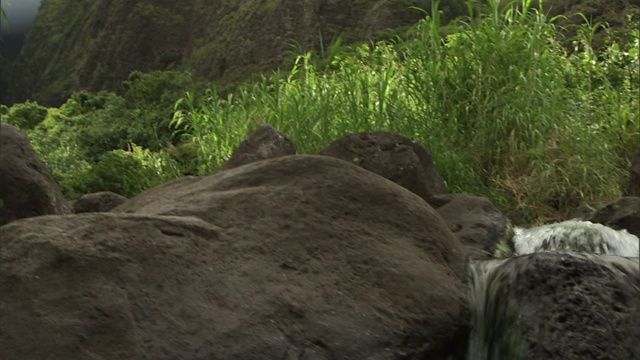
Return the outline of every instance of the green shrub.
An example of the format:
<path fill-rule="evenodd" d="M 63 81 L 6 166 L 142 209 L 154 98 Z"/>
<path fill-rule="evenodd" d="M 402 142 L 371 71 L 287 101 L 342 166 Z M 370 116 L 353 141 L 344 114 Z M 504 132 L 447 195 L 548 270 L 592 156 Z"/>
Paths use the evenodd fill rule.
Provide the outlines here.
<path fill-rule="evenodd" d="M 83 179 L 86 192 L 107 191 L 111 191 L 127 197 L 133 196 L 147 189 L 156 176 L 154 170 L 148 167 L 138 158 L 131 152 L 120 150 L 113 150 L 103 154 L 95 165 L 91 167 L 90 171 L 85 174 Z"/>
<path fill-rule="evenodd" d="M 124 150 L 128 149 L 131 143 L 157 151 L 161 149 L 170 139 L 170 132 L 167 125 L 172 115 L 172 102 L 163 105 L 159 103 L 133 102 L 111 92 L 101 92 L 94 94 L 82 91 L 73 94 L 69 100 L 60 108 L 61 113 L 73 120 L 69 131 L 75 133 L 79 145 L 83 150 L 90 161 L 97 161 L 98 157 L 106 152 L 119 149 Z"/>
<path fill-rule="evenodd" d="M 155 151 L 159 150 L 172 140 L 172 136 L 169 126 L 173 113 L 175 102 L 184 96 L 186 91 L 198 92 L 203 86 L 188 73 L 175 71 L 156 71 L 144 73 L 135 70 L 123 84 L 126 91 L 124 96 L 130 108 L 135 109 L 130 113 L 132 122 L 139 124 L 153 135 L 146 140 L 138 139 L 135 144 L 149 148 Z"/>
<path fill-rule="evenodd" d="M 6 110 L 6 114 L 3 113 L 2 120 L 22 130 L 30 130 L 43 121 L 47 115 L 47 108 L 38 104 L 37 102 L 27 101 L 28 102 L 16 104 Z"/>

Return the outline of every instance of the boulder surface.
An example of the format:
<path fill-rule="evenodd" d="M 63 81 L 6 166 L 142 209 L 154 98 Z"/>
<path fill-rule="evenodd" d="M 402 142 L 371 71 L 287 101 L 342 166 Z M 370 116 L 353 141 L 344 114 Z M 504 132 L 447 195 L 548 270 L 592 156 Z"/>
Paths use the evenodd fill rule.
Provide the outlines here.
<path fill-rule="evenodd" d="M 0 359 L 314 359 L 436 359 L 463 358 L 467 313 L 463 283 L 464 251 L 440 216 L 418 196 L 379 176 L 341 160 L 320 156 L 286 156 L 245 165 L 206 177 L 184 177 L 141 194 L 109 212 L 33 218 L 17 221 L 0 228 L 0 295 Z"/>
<path fill-rule="evenodd" d="M 498 244 L 509 239 L 513 236 L 513 228 L 508 218 L 501 213 L 488 199 L 481 197 L 464 194 L 447 194 L 433 197 L 430 202 L 447 223 L 450 229 L 458 238 L 467 250 L 470 257 L 477 258 L 493 255 Z"/>
<path fill-rule="evenodd" d="M 629 179 L 626 188 L 623 193 L 627 196 L 640 196 L 640 149 L 636 154 L 631 166 Z"/>
<path fill-rule="evenodd" d="M 233 153 L 229 160 L 221 166 L 220 170 L 224 170 L 233 168 L 250 163 L 277 157 L 296 154 L 296 150 L 292 141 L 285 135 L 277 130 L 269 124 L 265 124 L 260 127 L 251 134 L 248 139 L 243 141 Z"/>
<path fill-rule="evenodd" d="M 476 319 L 469 359 L 640 359 L 640 325 L 640 274 L 637 261 L 621 257 L 559 252 L 541 252 L 512 258 L 499 262 L 488 277 L 486 293 L 487 302 L 475 301 L 476 313 L 480 313 L 485 319 Z"/>
<path fill-rule="evenodd" d="M 0 122 L 0 225 L 5 224 L 14 220 L 24 218 L 52 214 L 62 214 L 70 212 L 58 185 L 31 145 L 28 138 L 16 128 L 4 122 Z"/>
<path fill-rule="evenodd" d="M 630 233 L 640 237 L 640 197 L 632 196 L 627 196 L 619 199 L 610 203 L 606 204 L 593 213 L 588 219 L 589 221 L 602 224 L 618 230 L 624 229 Z"/>
<path fill-rule="evenodd" d="M 72 209 L 72 213 L 99 212 L 106 212 L 127 201 L 127 198 L 121 195 L 108 191 L 86 194 L 80 197 L 80 198 L 73 202 Z"/>
<path fill-rule="evenodd" d="M 352 163 L 386 178 L 406 188 L 428 201 L 432 196 L 447 193 L 446 184 L 436 170 L 432 156 L 424 146 L 402 135 L 395 133 L 379 131 L 349 134 L 336 140 L 317 154 L 338 158 Z"/>

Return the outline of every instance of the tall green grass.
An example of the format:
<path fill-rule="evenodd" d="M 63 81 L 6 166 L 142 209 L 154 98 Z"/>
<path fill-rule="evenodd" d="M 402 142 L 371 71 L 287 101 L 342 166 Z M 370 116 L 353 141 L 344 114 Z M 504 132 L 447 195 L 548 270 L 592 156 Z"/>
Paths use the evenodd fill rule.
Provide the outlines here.
<path fill-rule="evenodd" d="M 419 141 L 432 150 L 438 171 L 444 176 L 452 192 L 464 192 L 489 197 L 501 210 L 519 215 L 523 222 L 535 223 L 558 219 L 580 204 L 605 202 L 619 196 L 632 156 L 640 147 L 640 31 L 636 27 L 623 36 L 610 37 L 604 49 L 592 49 L 592 40 L 603 25 L 588 23 L 570 32 L 578 34 L 569 50 L 555 23 L 526 0 L 504 5 L 492 0 L 478 12 L 473 2 L 469 2 L 469 17 L 443 27 L 436 7 L 402 39 L 344 48 L 338 39 L 315 55 L 307 52 L 296 57 L 291 69 L 264 75 L 260 81 L 244 84 L 229 94 L 214 89 L 204 90 L 190 75 L 175 72 L 133 73 L 125 83 L 125 97 L 113 94 L 77 92 L 59 109 L 46 109 L 32 102 L 0 108 L 3 120 L 20 127 L 28 135 L 69 198 L 97 190 L 117 190 L 130 195 L 182 174 L 213 174 L 248 133 L 267 122 L 290 136 L 302 154 L 317 151 L 347 133 L 374 130 L 395 131 Z M 127 181 L 104 181 L 111 170 L 116 180 L 126 176 Z M 184 89 L 192 89 L 171 109 Z M 165 129 L 172 112 L 171 135 Z M 119 188 L 119 183 L 131 185 Z"/>
<path fill-rule="evenodd" d="M 488 1 L 489 13 L 465 21 L 459 33 L 442 38 L 437 14 L 421 23 L 418 31 L 419 41 L 413 41 L 408 56 L 412 63 L 407 68 L 411 95 L 424 105 L 420 110 L 423 118 L 429 119 L 432 133 L 428 140 L 450 184 L 462 191 L 469 191 L 490 196 L 503 207 L 518 211 L 528 218 L 543 221 L 554 218 L 583 202 L 596 202 L 615 197 L 623 180 L 633 148 L 639 148 L 638 136 L 637 57 L 635 64 L 624 64 L 628 77 L 625 84 L 615 89 L 608 77 L 595 74 L 599 81 L 598 87 L 593 86 L 594 69 L 585 70 L 585 63 L 600 70 L 613 64 L 607 59 L 597 60 L 586 35 L 593 34 L 593 27 L 586 25 L 579 41 L 583 47 L 569 57 L 558 38 L 558 31 L 553 24 L 555 19 L 547 19 L 539 10 L 529 8 L 530 0 L 502 8 L 499 1 Z M 446 157 L 453 149 L 456 158 L 449 162 Z M 637 44 L 629 44 L 631 51 L 637 52 Z M 620 126 L 620 119 L 627 119 L 624 127 Z"/>
<path fill-rule="evenodd" d="M 301 153 L 315 152 L 346 133 L 374 130 L 398 131 L 432 149 L 438 170 L 446 180 L 451 191 L 487 196 L 504 211 L 517 213 L 522 221 L 533 223 L 558 219 L 580 204 L 608 201 L 619 195 L 634 151 L 640 149 L 640 70 L 638 59 L 639 35 L 637 31 L 625 43 L 611 42 L 601 53 L 591 48 L 590 38 L 599 25 L 583 25 L 571 55 L 559 39 L 554 19 L 549 19 L 539 10 L 530 7 L 531 1 L 514 2 L 506 6 L 495 0 L 489 0 L 487 13 L 475 14 L 470 6 L 470 16 L 457 24 L 456 31 L 445 36 L 436 6 L 431 15 L 417 24 L 409 40 L 360 46 L 347 55 L 334 52 L 325 71 L 318 70 L 310 53 L 299 56 L 290 72 L 276 72 L 256 83 L 242 85 L 233 95 L 221 96 L 214 88 L 205 94 L 189 93 L 176 104 L 173 126 L 182 139 L 181 151 L 190 154 L 195 174 L 213 173 L 248 133 L 264 122 L 271 124 L 291 137 Z"/>

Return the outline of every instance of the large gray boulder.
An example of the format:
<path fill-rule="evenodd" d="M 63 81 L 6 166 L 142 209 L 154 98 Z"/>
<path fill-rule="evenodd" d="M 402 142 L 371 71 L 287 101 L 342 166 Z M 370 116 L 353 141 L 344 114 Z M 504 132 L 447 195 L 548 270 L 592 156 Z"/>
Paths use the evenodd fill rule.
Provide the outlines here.
<path fill-rule="evenodd" d="M 3 226 L 0 241 L 0 320 L 0 359 L 416 359 L 463 359 L 467 318 L 463 248 L 436 211 L 416 195 L 386 179 L 341 160 L 320 156 L 287 156 L 246 165 L 207 177 L 186 177 L 147 191 L 109 212 L 25 219 Z"/>
<path fill-rule="evenodd" d="M 69 213 L 69 209 L 58 185 L 31 145 L 28 138 L 16 128 L 4 122 L 0 122 L 0 225 L 5 224 L 17 219 L 44 215 Z"/>

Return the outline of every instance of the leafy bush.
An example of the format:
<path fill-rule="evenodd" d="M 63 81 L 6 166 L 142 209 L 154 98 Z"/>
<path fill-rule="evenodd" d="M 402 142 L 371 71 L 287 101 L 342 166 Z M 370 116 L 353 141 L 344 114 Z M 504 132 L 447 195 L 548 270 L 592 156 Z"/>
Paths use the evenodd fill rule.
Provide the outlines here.
<path fill-rule="evenodd" d="M 74 199 L 84 194 L 82 182 L 80 178 L 90 166 L 85 153 L 78 143 L 76 134 L 73 130 L 74 128 L 73 119 L 65 116 L 61 110 L 53 108 L 48 111 L 44 120 L 33 129 L 26 132 L 32 145 L 48 168 L 61 187 L 63 193 L 67 198 Z"/>
<path fill-rule="evenodd" d="M 124 96 L 130 108 L 134 110 L 130 112 L 131 123 L 137 124 L 142 128 L 147 130 L 147 139 L 138 138 L 135 143 L 155 151 L 159 150 L 172 140 L 172 133 L 168 127 L 173 115 L 173 107 L 176 101 L 183 97 L 187 91 L 198 92 L 204 86 L 188 73 L 175 71 L 154 71 L 146 74 L 135 70 L 123 84 L 126 91 Z"/>
<path fill-rule="evenodd" d="M 107 191 L 111 191 L 127 197 L 133 196 L 149 188 L 157 176 L 154 169 L 148 167 L 138 158 L 131 152 L 120 150 L 112 150 L 102 155 L 96 164 L 91 167 L 91 169 L 84 174 L 83 180 L 86 192 Z"/>
<path fill-rule="evenodd" d="M 30 130 L 43 121 L 47 115 L 47 108 L 38 104 L 37 102 L 27 101 L 28 102 L 16 104 L 10 108 L 6 109 L 6 113 L 2 114 L 2 120 L 22 130 Z"/>
<path fill-rule="evenodd" d="M 176 79 L 175 74 L 166 77 L 159 73 L 152 76 L 141 74 L 142 80 L 131 80 L 134 84 L 130 88 L 134 97 L 127 99 L 110 92 L 89 93 L 85 91 L 76 92 L 58 109 L 45 110 L 45 119 L 27 133 L 44 162 L 48 165 L 67 198 L 76 198 L 86 193 L 105 190 L 110 190 L 128 196 L 179 175 L 180 172 L 162 147 L 170 141 L 170 131 L 166 125 L 171 118 L 173 102 L 178 98 L 177 91 L 170 96 L 154 100 L 151 96 L 153 86 L 161 87 L 167 84 L 157 79 Z M 124 165 L 133 165 L 133 161 L 122 154 L 138 159 L 137 165 L 131 168 L 140 170 L 139 162 L 143 164 L 145 169 L 152 169 L 153 175 L 143 176 L 122 172 L 130 178 L 119 185 L 115 179 Z M 117 156 L 123 164 L 108 175 L 109 167 L 106 163 L 113 165 Z M 7 110 L 9 114 L 15 109 L 34 108 L 33 104 L 26 103 L 17 105 Z M 165 139 L 161 140 L 158 135 L 164 131 Z M 158 90 L 160 92 L 170 92 L 172 89 Z M 166 119 L 159 120 L 160 115 Z M 139 95 L 146 94 L 150 97 Z"/>

